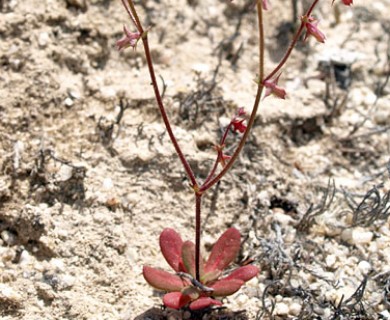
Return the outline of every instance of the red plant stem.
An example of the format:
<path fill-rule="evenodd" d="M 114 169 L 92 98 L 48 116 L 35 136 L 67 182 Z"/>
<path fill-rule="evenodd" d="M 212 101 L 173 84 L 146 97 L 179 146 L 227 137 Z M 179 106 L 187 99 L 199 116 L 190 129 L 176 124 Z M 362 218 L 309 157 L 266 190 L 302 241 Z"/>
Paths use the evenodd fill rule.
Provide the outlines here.
<path fill-rule="evenodd" d="M 125 0 L 121 0 L 122 3 L 125 8 L 125 9 L 133 23 L 136 27 L 138 31 L 142 34 L 142 26 L 139 24 L 137 24 L 137 21 L 136 21 L 132 12 L 132 8 L 131 10 Z M 132 1 L 131 0 L 127 2 L 129 3 L 130 7 L 132 3 Z M 134 10 L 134 5 L 133 8 Z"/>
<path fill-rule="evenodd" d="M 207 177 L 203 183 L 203 184 L 207 184 L 211 179 L 214 175 L 216 171 L 222 155 L 222 152 L 218 151 L 216 160 L 215 160 L 214 164 Z"/>
<path fill-rule="evenodd" d="M 238 157 L 249 135 L 251 129 L 254 123 L 256 115 L 260 102 L 263 86 L 262 84 L 264 75 L 264 31 L 262 9 L 263 11 L 261 1 L 257 1 L 258 22 L 259 36 L 259 83 L 253 108 L 250 117 L 248 121 L 247 128 L 244 133 L 236 149 L 231 158 L 226 165 L 217 176 L 203 184 L 200 188 L 200 192 L 204 192 L 209 189 L 220 180 L 233 165 L 235 161 Z"/>
<path fill-rule="evenodd" d="M 290 56 L 292 51 L 296 45 L 300 37 L 302 32 L 304 29 L 305 25 L 303 21 L 301 21 L 300 27 L 299 27 L 294 36 L 292 41 L 289 46 L 284 56 L 272 72 L 264 78 L 263 82 L 264 81 L 268 80 L 275 76 L 279 71 L 285 64 Z M 315 0 L 307 11 L 305 15 L 306 16 L 310 16 L 315 7 L 318 3 L 319 0 Z"/>
<path fill-rule="evenodd" d="M 195 237 L 196 235 L 195 243 L 195 266 L 196 280 L 200 281 L 200 257 L 201 259 L 200 252 L 201 228 L 201 200 L 202 194 L 200 193 L 196 193 L 195 196 L 196 204 L 195 202 L 196 219 Z"/>
<path fill-rule="evenodd" d="M 180 159 L 193 187 L 197 189 L 197 182 L 194 174 L 189 164 L 184 156 L 171 127 L 161 96 L 158 86 L 149 47 L 147 34 L 144 30 L 141 23 L 136 11 L 132 0 L 128 0 L 129 7 L 125 4 L 124 0 L 122 2 L 126 9 L 130 17 L 136 26 L 138 30 L 142 35 L 142 40 L 147 63 L 150 76 L 156 99 L 161 115 L 169 136 L 177 154 Z"/>
<path fill-rule="evenodd" d="M 212 168 L 209 173 L 203 184 L 207 184 L 208 181 L 213 177 L 215 173 L 219 163 L 223 155 L 223 154 L 222 150 L 218 150 L 217 157 Z M 225 129 L 225 131 L 223 135 L 220 140 L 218 148 L 223 149 L 227 136 L 228 133 L 232 125 L 232 122 L 230 122 L 228 126 Z"/>
<path fill-rule="evenodd" d="M 148 67 L 158 106 L 168 133 L 170 138 L 179 157 L 190 180 L 193 187 L 197 187 L 197 182 L 194 174 L 190 166 L 182 152 L 182 151 L 174 135 L 167 115 L 162 100 L 159 90 L 155 74 L 152 60 L 149 47 L 148 42 L 147 36 L 143 36 L 142 39 Z"/>
<path fill-rule="evenodd" d="M 259 84 L 254 104 L 250 118 L 248 122 L 247 128 L 239 144 L 232 157 L 227 164 L 215 178 L 210 180 L 206 180 L 201 186 L 200 191 L 204 192 L 210 188 L 222 178 L 233 165 L 244 145 L 248 137 L 251 128 L 252 128 L 259 105 L 263 87 L 262 83 L 271 78 L 282 68 L 290 56 L 305 26 L 303 21 L 301 21 L 301 25 L 295 34 L 291 43 L 283 58 L 272 72 L 268 76 L 264 78 L 264 29 L 263 22 L 261 1 L 257 1 L 258 22 L 259 28 L 259 48 L 260 52 L 259 59 Z M 307 11 L 305 15 L 309 17 L 317 4 L 318 4 L 319 0 L 314 0 L 310 7 Z"/>

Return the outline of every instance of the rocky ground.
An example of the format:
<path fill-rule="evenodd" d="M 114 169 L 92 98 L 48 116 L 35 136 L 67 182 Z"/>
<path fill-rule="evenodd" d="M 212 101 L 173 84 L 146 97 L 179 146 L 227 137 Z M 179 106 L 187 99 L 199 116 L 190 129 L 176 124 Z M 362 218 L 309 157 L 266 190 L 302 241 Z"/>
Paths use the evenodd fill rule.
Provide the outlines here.
<path fill-rule="evenodd" d="M 188 316 L 161 309 L 161 294 L 147 285 L 141 274 L 143 264 L 168 269 L 159 251 L 158 236 L 164 227 L 174 227 L 186 240 L 194 237 L 193 197 L 188 181 L 166 133 L 156 106 L 141 45 L 135 50 L 117 51 L 114 46 L 128 20 L 120 1 L 100 0 L 1 0 L 0 5 L 0 313 L 1 319 L 180 319 Z M 253 132 L 238 162 L 221 183 L 205 195 L 203 245 L 207 250 L 227 227 L 234 226 L 242 232 L 243 244 L 237 264 L 253 261 L 263 271 L 239 292 L 223 300 L 227 308 L 203 315 L 207 319 L 390 319 L 390 85 L 390 0 L 356 1 L 352 7 L 336 6 L 331 8 L 330 1 L 321 1 L 315 13 L 327 38 L 326 43 L 301 42 L 283 72 L 280 82 L 289 92 L 285 101 L 270 97 L 262 101 Z M 256 14 L 245 1 L 149 0 L 135 2 L 145 25 L 151 26 L 150 37 L 153 58 L 161 86 L 166 86 L 164 100 L 177 137 L 198 177 L 204 179 L 215 155 L 213 146 L 218 140 L 222 129 L 239 106 L 252 109 L 258 60 Z M 292 36 L 294 14 L 289 1 L 271 0 L 272 8 L 265 14 L 267 71 L 279 61 Z M 308 1 L 298 1 L 297 15 L 301 14 Z M 240 136 L 232 134 L 232 146 Z"/>

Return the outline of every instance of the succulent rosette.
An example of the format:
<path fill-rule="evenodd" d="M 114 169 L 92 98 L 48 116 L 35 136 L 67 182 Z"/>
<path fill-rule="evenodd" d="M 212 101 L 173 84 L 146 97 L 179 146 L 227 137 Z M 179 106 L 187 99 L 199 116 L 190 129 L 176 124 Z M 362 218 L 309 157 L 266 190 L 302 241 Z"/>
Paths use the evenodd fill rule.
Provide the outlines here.
<path fill-rule="evenodd" d="M 195 246 L 193 242 L 189 241 L 183 242 L 179 234 L 174 229 L 165 228 L 160 236 L 160 246 L 162 254 L 168 263 L 176 273 L 174 274 L 148 266 L 144 266 L 143 271 L 143 275 L 146 281 L 154 288 L 168 292 L 164 295 L 163 300 L 164 305 L 169 308 L 178 309 L 189 306 L 190 310 L 198 310 L 215 305 L 219 306 L 223 304 L 217 298 L 231 295 L 238 291 L 244 283 L 248 281 L 257 275 L 259 270 L 256 266 L 250 265 L 242 266 L 234 270 L 228 276 L 224 275 L 224 270 L 234 261 L 238 254 L 240 247 L 240 234 L 237 229 L 231 228 L 224 232 L 214 245 L 207 262 L 200 258 L 199 280 L 196 279 L 195 256 Z"/>

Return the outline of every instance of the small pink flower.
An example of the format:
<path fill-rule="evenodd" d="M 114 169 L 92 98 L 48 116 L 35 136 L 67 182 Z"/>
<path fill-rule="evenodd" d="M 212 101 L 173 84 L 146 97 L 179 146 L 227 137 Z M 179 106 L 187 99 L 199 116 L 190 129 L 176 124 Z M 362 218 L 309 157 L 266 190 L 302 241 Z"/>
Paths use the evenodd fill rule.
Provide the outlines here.
<path fill-rule="evenodd" d="M 304 40 L 306 40 L 310 35 L 314 37 L 319 42 L 324 43 L 325 41 L 325 35 L 318 29 L 317 24 L 318 26 L 318 21 L 314 18 L 310 16 L 309 17 L 305 16 L 302 16 L 301 19 L 306 29 L 306 34 Z"/>
<path fill-rule="evenodd" d="M 353 4 L 353 0 L 342 0 L 342 2 L 345 3 L 343 4 L 348 6 L 352 4 Z M 332 3 L 333 6 L 335 0 L 333 0 Z"/>
<path fill-rule="evenodd" d="M 269 0 L 262 0 L 262 4 L 263 10 L 267 10 L 270 9 L 270 5 L 268 1 Z"/>
<path fill-rule="evenodd" d="M 130 31 L 125 24 L 123 28 L 124 34 L 124 36 L 116 42 L 116 46 L 119 51 L 126 48 L 131 47 L 135 49 L 136 46 L 139 39 L 140 39 L 141 35 L 139 32 L 130 32 Z"/>
<path fill-rule="evenodd" d="M 286 90 L 278 85 L 279 78 L 281 74 L 280 73 L 277 77 L 272 80 L 265 80 L 263 83 L 264 87 L 266 87 L 266 90 L 264 98 L 265 98 L 272 94 L 279 98 L 284 99 L 285 99 L 286 95 Z"/>
<path fill-rule="evenodd" d="M 241 117 L 246 115 L 246 112 L 244 107 L 240 107 L 239 109 L 238 107 L 237 116 L 237 117 Z"/>
<path fill-rule="evenodd" d="M 246 130 L 247 126 L 243 123 L 245 120 L 246 119 L 235 119 L 231 121 L 233 128 L 234 131 L 239 131 L 240 133 L 244 133 Z"/>

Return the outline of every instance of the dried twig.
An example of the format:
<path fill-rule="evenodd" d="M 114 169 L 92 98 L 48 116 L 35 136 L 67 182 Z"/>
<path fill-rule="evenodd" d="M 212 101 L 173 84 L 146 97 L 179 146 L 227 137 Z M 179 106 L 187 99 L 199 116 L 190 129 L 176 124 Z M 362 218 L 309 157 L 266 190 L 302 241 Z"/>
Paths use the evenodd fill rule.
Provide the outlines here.
<path fill-rule="evenodd" d="M 335 194 L 336 190 L 334 179 L 332 185 L 330 179 L 329 179 L 327 188 L 324 194 L 321 203 L 314 207 L 312 203 L 299 222 L 297 226 L 297 230 L 302 232 L 307 231 L 311 227 L 314 222 L 315 218 L 319 216 L 329 209 L 334 199 Z"/>

